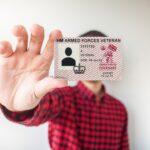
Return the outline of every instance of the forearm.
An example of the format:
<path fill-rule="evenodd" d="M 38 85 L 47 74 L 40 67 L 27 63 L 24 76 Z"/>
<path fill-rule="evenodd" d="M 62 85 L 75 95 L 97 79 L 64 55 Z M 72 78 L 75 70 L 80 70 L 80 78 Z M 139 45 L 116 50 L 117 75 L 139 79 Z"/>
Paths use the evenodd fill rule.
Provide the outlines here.
<path fill-rule="evenodd" d="M 63 97 L 58 94 L 59 90 L 56 89 L 56 91 L 49 93 L 48 93 L 43 97 L 38 105 L 33 109 L 25 111 L 19 112 L 13 112 L 9 110 L 3 106 L 1 106 L 2 111 L 8 120 L 28 126 L 36 126 L 46 122 L 54 118 L 58 115 L 59 115 L 64 106 L 64 102 Z"/>

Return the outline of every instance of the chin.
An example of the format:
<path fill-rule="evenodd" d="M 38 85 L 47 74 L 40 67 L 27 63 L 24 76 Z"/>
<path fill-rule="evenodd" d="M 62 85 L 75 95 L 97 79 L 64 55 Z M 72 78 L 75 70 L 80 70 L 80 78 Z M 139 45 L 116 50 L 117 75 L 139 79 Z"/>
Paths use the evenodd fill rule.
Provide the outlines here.
<path fill-rule="evenodd" d="M 92 83 L 98 83 L 102 81 L 98 80 L 86 80 L 83 82 Z"/>

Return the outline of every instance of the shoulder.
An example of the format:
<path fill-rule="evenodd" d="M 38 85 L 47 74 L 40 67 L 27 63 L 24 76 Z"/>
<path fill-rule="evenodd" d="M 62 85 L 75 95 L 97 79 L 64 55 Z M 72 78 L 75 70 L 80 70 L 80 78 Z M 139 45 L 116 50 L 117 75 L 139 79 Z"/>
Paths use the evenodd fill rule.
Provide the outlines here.
<path fill-rule="evenodd" d="M 118 112 L 123 113 L 126 117 L 127 115 L 127 108 L 126 107 L 121 100 L 120 100 L 114 96 L 111 95 L 107 93 L 106 95 L 108 104 L 112 109 Z"/>

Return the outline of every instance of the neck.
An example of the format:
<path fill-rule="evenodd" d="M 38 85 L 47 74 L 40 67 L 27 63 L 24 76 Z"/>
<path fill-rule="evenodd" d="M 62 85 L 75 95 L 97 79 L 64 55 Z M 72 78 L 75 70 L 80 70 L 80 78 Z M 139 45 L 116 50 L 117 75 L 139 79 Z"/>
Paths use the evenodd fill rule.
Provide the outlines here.
<path fill-rule="evenodd" d="M 84 85 L 92 91 L 97 97 L 101 95 L 102 82 L 100 81 L 82 81 Z"/>

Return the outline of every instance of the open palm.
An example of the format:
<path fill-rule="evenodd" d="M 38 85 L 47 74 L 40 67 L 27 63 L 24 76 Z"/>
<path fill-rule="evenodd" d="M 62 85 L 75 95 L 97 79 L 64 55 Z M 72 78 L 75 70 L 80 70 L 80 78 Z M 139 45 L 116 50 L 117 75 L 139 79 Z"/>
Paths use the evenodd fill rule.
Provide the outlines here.
<path fill-rule="evenodd" d="M 16 26 L 13 30 L 14 35 L 17 37 L 18 42 L 15 51 L 13 51 L 10 43 L 6 41 L 0 42 L 0 103 L 12 111 L 21 111 L 28 110 L 34 108 L 38 104 L 40 100 L 46 93 L 55 89 L 56 88 L 62 87 L 67 85 L 66 81 L 56 79 L 48 77 L 49 71 L 50 66 L 53 58 L 54 48 L 54 40 L 59 39 L 57 38 L 62 38 L 62 33 L 58 30 L 53 31 L 50 35 L 47 43 L 42 53 L 41 52 L 41 47 L 43 42 L 44 36 L 44 28 L 38 25 L 34 25 L 31 30 L 31 37 L 30 42 L 28 47 L 28 35 L 25 28 L 22 26 Z"/>

